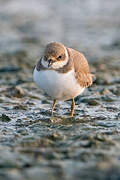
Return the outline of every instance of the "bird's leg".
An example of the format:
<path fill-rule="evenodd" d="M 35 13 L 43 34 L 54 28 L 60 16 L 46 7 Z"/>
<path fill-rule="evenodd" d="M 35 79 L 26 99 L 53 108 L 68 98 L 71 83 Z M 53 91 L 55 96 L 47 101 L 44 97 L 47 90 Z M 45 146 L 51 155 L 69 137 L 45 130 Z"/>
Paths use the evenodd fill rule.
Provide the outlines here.
<path fill-rule="evenodd" d="M 73 118 L 74 114 L 75 103 L 74 96 L 72 100 L 71 111 L 71 115 Z"/>
<path fill-rule="evenodd" d="M 57 100 L 54 100 L 53 102 L 52 111 L 52 115 L 55 107 L 56 101 Z"/>

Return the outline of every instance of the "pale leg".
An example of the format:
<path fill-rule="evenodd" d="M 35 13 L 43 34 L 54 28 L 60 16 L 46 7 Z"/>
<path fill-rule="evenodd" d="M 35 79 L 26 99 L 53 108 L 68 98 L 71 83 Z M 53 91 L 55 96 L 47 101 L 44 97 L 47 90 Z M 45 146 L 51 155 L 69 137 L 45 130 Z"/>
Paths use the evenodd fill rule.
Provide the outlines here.
<path fill-rule="evenodd" d="M 52 113 L 52 115 L 55 107 L 56 101 L 56 100 L 53 101 L 52 112 L 51 110 Z"/>
<path fill-rule="evenodd" d="M 75 102 L 74 98 L 72 100 L 71 111 L 71 115 L 73 118 L 74 114 Z"/>

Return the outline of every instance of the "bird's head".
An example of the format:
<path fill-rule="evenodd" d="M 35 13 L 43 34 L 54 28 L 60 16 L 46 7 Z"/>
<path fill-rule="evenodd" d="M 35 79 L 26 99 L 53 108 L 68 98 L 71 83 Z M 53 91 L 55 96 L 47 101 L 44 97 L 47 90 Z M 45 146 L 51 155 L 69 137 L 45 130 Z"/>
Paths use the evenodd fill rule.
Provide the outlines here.
<path fill-rule="evenodd" d="M 42 65 L 46 68 L 58 69 L 62 67 L 67 64 L 68 60 L 68 54 L 67 49 L 63 44 L 55 42 L 51 42 L 53 43 L 50 43 L 46 46 L 43 57 L 42 58 Z"/>

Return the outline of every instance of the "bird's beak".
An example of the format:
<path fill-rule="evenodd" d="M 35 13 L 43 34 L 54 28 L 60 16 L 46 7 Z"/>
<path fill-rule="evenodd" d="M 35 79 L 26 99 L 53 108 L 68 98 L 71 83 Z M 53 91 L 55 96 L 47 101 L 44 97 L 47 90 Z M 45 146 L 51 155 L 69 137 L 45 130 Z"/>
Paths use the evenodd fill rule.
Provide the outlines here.
<path fill-rule="evenodd" d="M 48 67 L 49 67 L 53 64 L 53 60 L 52 59 L 48 59 Z"/>

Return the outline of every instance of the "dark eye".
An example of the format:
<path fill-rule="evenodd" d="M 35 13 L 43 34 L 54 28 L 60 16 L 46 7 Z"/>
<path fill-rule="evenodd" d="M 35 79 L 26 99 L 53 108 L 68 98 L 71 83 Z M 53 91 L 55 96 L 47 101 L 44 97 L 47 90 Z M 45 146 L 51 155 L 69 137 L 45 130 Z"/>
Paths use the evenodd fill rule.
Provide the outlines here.
<path fill-rule="evenodd" d="M 62 59 L 62 55 L 61 55 L 57 58 L 58 60 Z"/>

